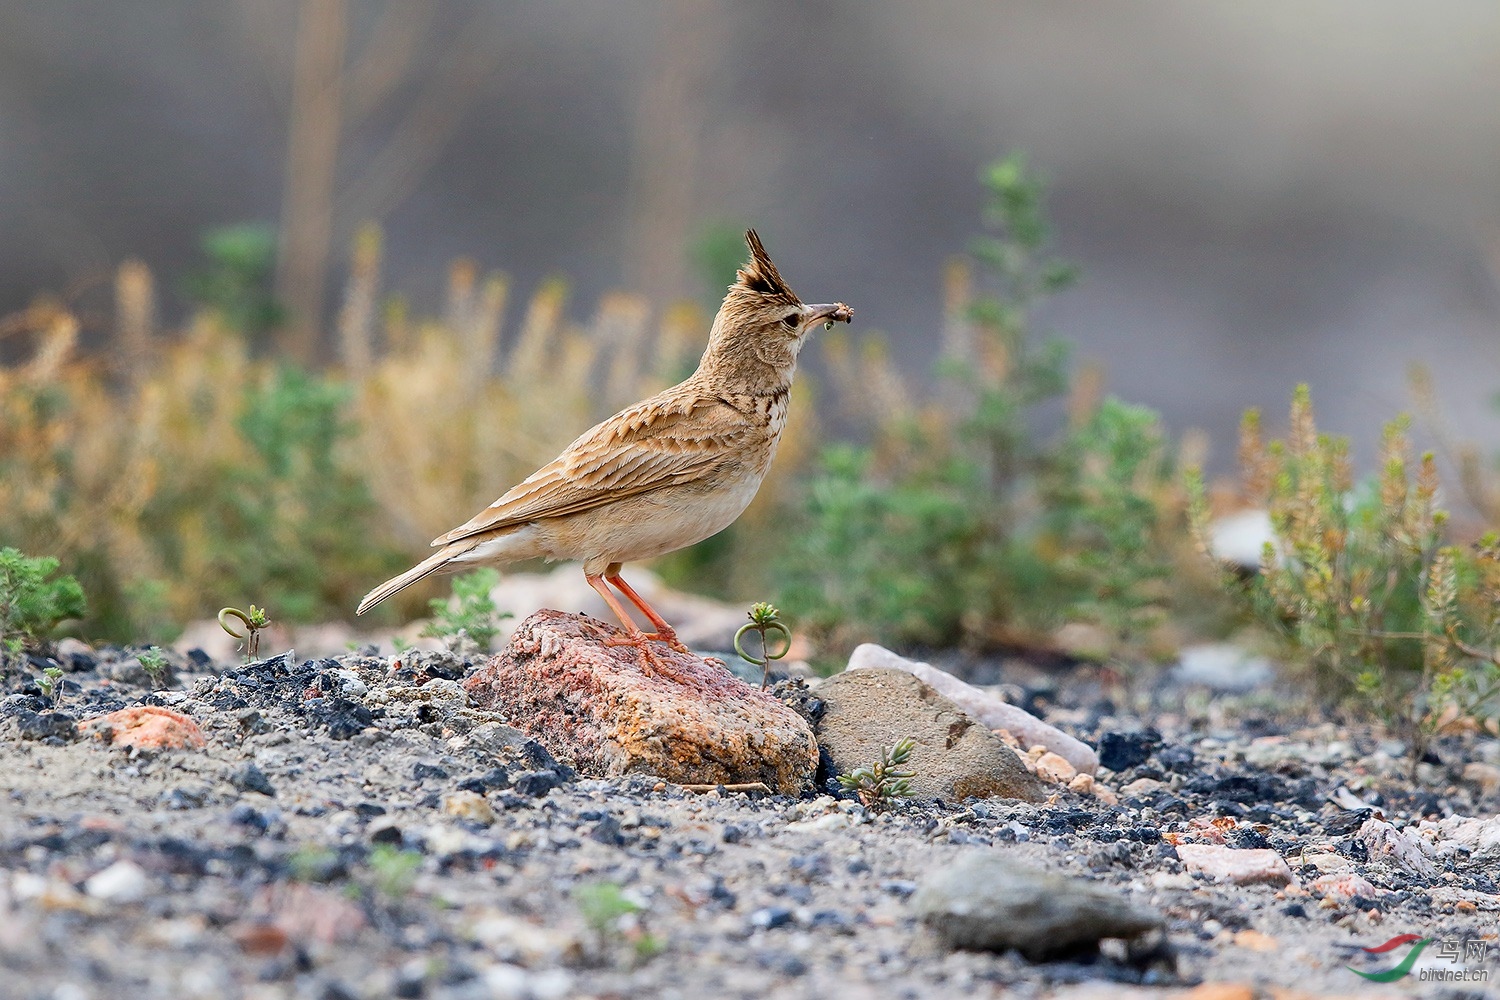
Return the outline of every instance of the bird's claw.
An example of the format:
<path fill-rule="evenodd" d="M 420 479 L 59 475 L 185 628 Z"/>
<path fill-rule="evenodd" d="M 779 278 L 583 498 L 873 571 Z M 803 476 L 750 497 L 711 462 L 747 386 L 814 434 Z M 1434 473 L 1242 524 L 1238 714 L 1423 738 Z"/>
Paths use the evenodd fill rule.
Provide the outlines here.
<path fill-rule="evenodd" d="M 654 633 L 642 633 L 646 639 L 660 642 L 677 652 L 691 655 L 691 650 L 679 640 L 674 630 L 668 629 L 659 629 Z"/>
<path fill-rule="evenodd" d="M 650 646 L 652 641 L 659 641 L 659 636 L 647 633 L 637 633 L 636 635 L 612 636 L 605 639 L 605 646 L 634 646 L 638 651 L 642 672 L 649 676 L 659 676 L 683 683 L 688 679 L 664 663 Z M 679 642 L 671 647 L 682 652 L 688 652 Z"/>

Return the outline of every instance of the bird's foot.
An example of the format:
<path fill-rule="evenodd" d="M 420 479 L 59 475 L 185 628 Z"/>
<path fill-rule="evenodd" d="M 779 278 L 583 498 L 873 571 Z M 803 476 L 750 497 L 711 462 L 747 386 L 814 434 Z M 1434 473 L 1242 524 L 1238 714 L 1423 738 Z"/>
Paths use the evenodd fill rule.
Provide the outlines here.
<path fill-rule="evenodd" d="M 632 646 L 637 649 L 642 671 L 649 676 L 660 676 L 682 683 L 686 682 L 687 678 L 663 662 L 651 646 L 652 641 L 658 641 L 655 635 L 644 633 L 637 633 L 633 635 L 615 635 L 605 639 L 605 646 Z"/>
<path fill-rule="evenodd" d="M 677 652 L 691 655 L 691 650 L 679 640 L 675 631 L 669 627 L 659 627 L 655 633 L 642 633 L 646 639 L 660 642 Z"/>

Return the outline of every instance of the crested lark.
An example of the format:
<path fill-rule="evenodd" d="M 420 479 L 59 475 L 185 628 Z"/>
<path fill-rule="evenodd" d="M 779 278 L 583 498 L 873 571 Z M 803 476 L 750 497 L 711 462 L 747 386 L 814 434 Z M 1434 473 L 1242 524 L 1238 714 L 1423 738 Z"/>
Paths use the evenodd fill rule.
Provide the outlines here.
<path fill-rule="evenodd" d="M 610 643 L 637 646 L 646 670 L 663 670 L 648 646 L 654 639 L 686 653 L 671 627 L 620 577 L 622 563 L 654 557 L 698 542 L 729 526 L 751 502 L 769 467 L 786 421 L 789 393 L 799 353 L 813 325 L 852 321 L 852 310 L 842 303 L 806 305 L 786 286 L 753 229 L 745 234 L 751 257 L 729 289 L 711 328 L 708 345 L 696 371 L 680 384 L 608 418 L 576 439 L 566 450 L 469 521 L 432 541 L 439 551 L 406 572 L 376 587 L 360 603 L 357 614 L 430 574 L 541 557 L 550 560 L 581 560 L 586 580 L 619 618 L 626 636 Z M 610 583 L 644 614 L 656 631 L 648 634 L 637 627 L 609 588 Z"/>

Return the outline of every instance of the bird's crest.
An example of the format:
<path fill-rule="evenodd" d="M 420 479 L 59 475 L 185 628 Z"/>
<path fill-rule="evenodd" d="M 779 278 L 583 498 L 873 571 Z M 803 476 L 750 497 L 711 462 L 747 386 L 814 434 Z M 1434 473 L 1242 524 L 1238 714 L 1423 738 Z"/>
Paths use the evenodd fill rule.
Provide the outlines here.
<path fill-rule="evenodd" d="M 800 300 L 782 280 L 776 267 L 765 250 L 755 229 L 748 229 L 745 236 L 750 252 L 750 259 L 745 266 L 737 271 L 737 280 L 732 289 L 740 289 L 795 305 L 801 305 Z"/>

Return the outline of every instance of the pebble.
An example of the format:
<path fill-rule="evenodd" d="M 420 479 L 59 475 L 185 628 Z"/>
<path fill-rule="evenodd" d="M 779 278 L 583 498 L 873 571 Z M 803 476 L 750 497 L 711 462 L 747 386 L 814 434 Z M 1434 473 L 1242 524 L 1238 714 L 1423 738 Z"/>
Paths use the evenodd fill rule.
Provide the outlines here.
<path fill-rule="evenodd" d="M 110 903 L 133 903 L 144 899 L 149 889 L 149 878 L 140 866 L 129 860 L 119 860 L 87 879 L 83 884 L 84 892 L 91 898 Z"/>
<path fill-rule="evenodd" d="M 1372 899 L 1384 894 L 1384 890 L 1379 889 L 1362 876 L 1351 872 L 1324 874 L 1312 880 L 1309 887 L 1312 891 L 1325 897 L 1340 901 L 1346 901 L 1355 897 L 1362 897 Z"/>
<path fill-rule="evenodd" d="M 112 745 L 149 749 L 202 749 L 206 744 L 205 737 L 195 721 L 182 713 L 157 706 L 146 705 L 126 708 L 87 720 L 79 725 L 80 732 Z"/>
<path fill-rule="evenodd" d="M 487 826 L 495 823 L 496 815 L 494 809 L 483 795 L 473 791 L 460 790 L 444 796 L 443 805 L 444 812 L 457 818 Z"/>
<path fill-rule="evenodd" d="M 753 912 L 748 919 L 752 928 L 763 929 L 774 929 L 785 926 L 793 922 L 794 918 L 794 913 L 792 909 L 782 906 L 763 907 Z"/>
<path fill-rule="evenodd" d="M 1162 926 L 1162 916 L 1128 900 L 1123 896 L 1082 879 L 1058 875 L 1025 866 L 994 852 L 976 852 L 965 856 L 925 879 L 911 901 L 914 910 L 950 947 L 994 951 L 1016 949 L 1034 961 L 1091 948 L 1104 938 L 1133 938 Z"/>
<path fill-rule="evenodd" d="M 1046 751 L 1035 760 L 1036 773 L 1042 780 L 1057 784 L 1069 784 L 1079 772 L 1067 759 L 1054 752 Z"/>
<path fill-rule="evenodd" d="M 1289 867 L 1276 851 L 1268 849 L 1244 849 L 1205 844 L 1176 844 L 1177 855 L 1189 872 L 1201 873 L 1215 881 L 1244 885 L 1264 883 L 1278 886 L 1291 884 L 1295 879 Z"/>
<path fill-rule="evenodd" d="M 229 775 L 230 783 L 240 790 L 255 792 L 268 796 L 274 797 L 276 793 L 274 788 L 266 774 L 253 762 L 245 762 L 231 771 Z"/>
<path fill-rule="evenodd" d="M 1100 735 L 1098 750 L 1100 766 L 1118 772 L 1144 764 L 1161 740 L 1161 735 L 1153 729 L 1127 732 L 1111 731 Z"/>

